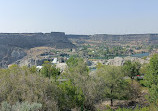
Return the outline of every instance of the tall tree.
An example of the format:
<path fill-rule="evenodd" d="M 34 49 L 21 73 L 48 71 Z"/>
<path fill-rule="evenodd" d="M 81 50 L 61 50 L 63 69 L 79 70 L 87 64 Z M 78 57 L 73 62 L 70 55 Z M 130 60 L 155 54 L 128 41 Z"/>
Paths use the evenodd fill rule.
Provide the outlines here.
<path fill-rule="evenodd" d="M 78 104 L 80 104 L 81 109 L 79 110 L 83 111 L 83 109 L 86 110 L 95 111 L 95 107 L 94 106 L 103 96 L 104 95 L 103 90 L 103 85 L 100 80 L 96 77 L 89 75 L 89 69 L 83 59 L 79 58 L 72 58 L 74 59 L 69 59 L 72 61 L 67 61 L 67 64 L 71 64 L 73 65 L 68 65 L 68 68 L 66 72 L 62 76 L 68 80 L 66 83 L 68 82 L 70 84 L 65 86 L 71 88 L 66 88 L 68 91 L 65 92 L 70 92 L 72 89 L 72 91 L 77 88 L 77 91 L 76 89 L 75 94 L 77 96 L 67 96 L 71 99 L 70 97 L 77 97 L 76 100 L 79 97 L 80 102 L 75 103 Z M 78 62 L 75 62 L 76 61 Z"/>
<path fill-rule="evenodd" d="M 56 68 L 56 66 L 51 64 L 50 62 L 45 62 L 43 65 L 42 69 L 41 70 L 41 74 L 46 77 L 49 77 L 49 80 L 52 76 L 55 80 L 56 81 L 58 75 L 60 75 L 60 69 L 58 68 Z"/>
<path fill-rule="evenodd" d="M 101 78 L 104 82 L 105 88 L 104 87 L 105 91 L 105 94 L 106 98 L 110 98 L 111 102 L 111 106 L 113 106 L 113 99 L 118 99 L 123 98 L 128 94 L 126 93 L 127 85 L 128 83 L 123 79 L 123 75 L 121 67 L 111 66 L 106 66 L 99 68 L 99 70 L 97 72 L 97 73 Z"/>
<path fill-rule="evenodd" d="M 150 102 L 155 103 L 158 107 L 158 102 L 157 104 L 158 98 L 158 54 L 156 54 L 152 56 L 150 60 L 150 63 L 149 64 L 147 73 L 144 78 L 145 84 L 149 89 L 149 98 Z"/>

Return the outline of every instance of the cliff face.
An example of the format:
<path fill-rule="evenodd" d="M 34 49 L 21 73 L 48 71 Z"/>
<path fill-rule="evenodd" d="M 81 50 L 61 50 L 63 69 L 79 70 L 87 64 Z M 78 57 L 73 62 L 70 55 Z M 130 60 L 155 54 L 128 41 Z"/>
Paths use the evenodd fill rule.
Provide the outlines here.
<path fill-rule="evenodd" d="M 0 36 L 0 45 L 6 45 L 15 47 L 26 48 L 31 48 L 41 46 L 50 46 L 58 48 L 70 48 L 75 47 L 67 38 L 65 35 L 65 33 L 59 32 L 54 32 L 50 33 L 45 33 L 47 34 L 39 33 L 1 33 Z"/>
<path fill-rule="evenodd" d="M 88 35 L 76 35 L 70 34 L 72 35 L 68 34 L 70 35 L 66 35 L 68 39 L 90 39 L 90 36 Z"/>
<path fill-rule="evenodd" d="M 82 41 L 86 40 L 99 41 L 107 41 L 109 43 L 113 42 L 118 43 L 129 43 L 133 42 L 135 43 L 150 44 L 158 44 L 158 34 L 130 34 L 118 35 L 102 34 L 95 34 L 93 35 L 67 35 L 67 36 L 71 41 L 75 40 Z"/>
<path fill-rule="evenodd" d="M 96 41 L 101 41 L 116 42 L 127 42 L 125 43 L 134 42 L 139 42 L 145 44 L 157 44 L 158 42 L 158 34 L 132 34 L 120 35 L 116 35 L 100 34 L 94 34 L 96 35 L 92 35 L 91 34 L 90 39 Z"/>
<path fill-rule="evenodd" d="M 22 57 L 26 56 L 25 49 L 28 49 L 36 47 L 44 46 L 48 46 L 58 48 L 73 48 L 76 46 L 70 42 L 67 38 L 65 34 L 66 33 L 60 32 L 53 32 L 51 33 L 17 33 L 0 33 L 0 67 L 5 67 L 9 64 L 14 62 L 19 59 L 24 58 Z"/>
<path fill-rule="evenodd" d="M 25 55 L 26 57 L 26 54 L 24 50 L 24 49 L 16 47 L 12 47 L 5 45 L 0 45 L 0 67 L 7 67 L 8 64 L 12 63 L 17 60 L 23 58 Z"/>

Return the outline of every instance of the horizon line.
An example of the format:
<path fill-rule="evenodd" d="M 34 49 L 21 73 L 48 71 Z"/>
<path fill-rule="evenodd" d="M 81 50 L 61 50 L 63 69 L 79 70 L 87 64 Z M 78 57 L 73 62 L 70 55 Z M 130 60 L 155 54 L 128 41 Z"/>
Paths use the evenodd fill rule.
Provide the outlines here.
<path fill-rule="evenodd" d="M 54 33 L 65 33 L 65 35 L 132 35 L 136 34 L 140 35 L 151 34 L 158 34 L 158 32 L 156 33 L 121 33 L 123 34 L 119 33 L 121 34 L 111 33 L 100 33 L 88 34 L 84 34 L 80 33 L 82 34 L 76 33 L 67 33 L 63 31 L 51 31 L 49 32 L 0 32 L 0 34 L 38 34 L 43 33 L 41 34 Z"/>

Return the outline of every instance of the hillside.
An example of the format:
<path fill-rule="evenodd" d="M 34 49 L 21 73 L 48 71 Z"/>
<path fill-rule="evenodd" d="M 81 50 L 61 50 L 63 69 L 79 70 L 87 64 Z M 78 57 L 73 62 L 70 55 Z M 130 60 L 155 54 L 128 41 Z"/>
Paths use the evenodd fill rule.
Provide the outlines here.
<path fill-rule="evenodd" d="M 104 34 L 95 34 L 93 35 L 71 35 L 67 36 L 71 41 L 79 43 L 85 43 L 86 40 L 87 44 L 89 41 L 89 43 L 93 41 L 93 42 L 97 42 L 101 41 L 102 42 L 113 43 L 118 44 L 116 43 L 127 44 L 133 44 L 137 45 L 140 44 L 144 44 L 149 45 L 158 44 L 158 34 L 128 34 L 120 35 Z"/>
<path fill-rule="evenodd" d="M 76 46 L 70 42 L 67 38 L 65 34 L 66 33 L 60 32 L 52 32 L 50 33 L 0 33 L 0 67 L 7 67 L 7 65 L 12 63 L 19 59 L 24 58 L 22 57 L 26 56 L 26 50 L 30 49 L 31 48 L 43 46 L 47 46 L 61 49 L 68 48 L 73 48 Z"/>

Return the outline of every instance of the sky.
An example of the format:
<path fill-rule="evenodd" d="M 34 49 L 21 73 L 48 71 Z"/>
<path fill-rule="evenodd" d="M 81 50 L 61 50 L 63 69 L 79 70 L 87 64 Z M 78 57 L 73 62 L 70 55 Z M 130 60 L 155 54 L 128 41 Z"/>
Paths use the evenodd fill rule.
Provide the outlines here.
<path fill-rule="evenodd" d="M 158 0 L 0 0 L 0 32 L 20 33 L 27 32 L 41 32 L 45 33 L 54 31 L 55 32 L 64 32 L 67 34 L 122 34 L 145 33 L 158 33 Z"/>

